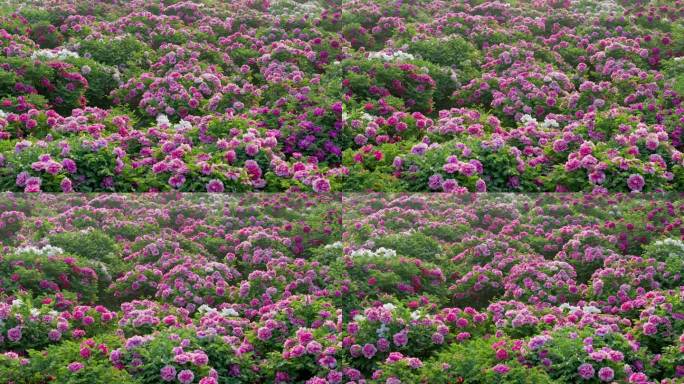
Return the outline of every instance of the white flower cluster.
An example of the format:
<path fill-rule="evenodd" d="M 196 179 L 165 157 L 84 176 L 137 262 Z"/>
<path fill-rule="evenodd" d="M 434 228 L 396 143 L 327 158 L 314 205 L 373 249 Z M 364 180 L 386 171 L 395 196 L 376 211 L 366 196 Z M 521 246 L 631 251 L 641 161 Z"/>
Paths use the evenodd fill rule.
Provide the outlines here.
<path fill-rule="evenodd" d="M 16 248 L 15 251 L 16 254 L 27 253 L 33 253 L 44 256 L 53 256 L 63 254 L 64 250 L 58 247 L 53 246 L 48 244 L 43 247 L 44 248 L 39 248 L 35 246 L 27 246 Z"/>
<path fill-rule="evenodd" d="M 31 59 L 36 60 L 37 58 L 50 59 L 56 59 L 63 60 L 67 58 L 76 58 L 80 57 L 78 53 L 69 50 L 64 48 L 58 50 L 44 49 L 37 50 L 32 53 Z"/>
<path fill-rule="evenodd" d="M 684 243 L 683 241 L 679 239 L 668 238 L 666 239 L 659 240 L 654 243 L 654 244 L 658 246 L 665 245 L 675 246 L 680 248 L 684 251 Z"/>
<path fill-rule="evenodd" d="M 3 119 L 7 117 L 7 113 L 2 110 L 0 110 L 0 118 L 4 118 Z"/>
<path fill-rule="evenodd" d="M 299 2 L 295 0 L 273 0 L 269 7 L 269 13 L 275 16 L 300 18 L 304 16 L 312 17 L 321 13 L 323 9 L 320 3 L 316 1 Z"/>
<path fill-rule="evenodd" d="M 170 124 L 170 120 L 169 120 L 167 115 L 165 114 L 160 114 L 156 116 L 156 121 L 158 125 L 162 125 L 163 124 L 168 125 Z"/>
<path fill-rule="evenodd" d="M 557 120 L 550 118 L 546 117 L 544 121 L 541 125 L 542 128 L 547 128 L 551 127 L 558 128 L 559 124 Z M 524 114 L 520 119 L 521 123 L 525 125 L 532 123 L 537 124 L 538 124 L 538 122 L 535 118 L 528 114 Z"/>
<path fill-rule="evenodd" d="M 372 257 L 391 258 L 396 257 L 397 254 L 395 250 L 389 249 L 381 247 L 373 251 L 363 248 L 355 250 L 351 253 L 351 257 Z"/>
<path fill-rule="evenodd" d="M 599 12 L 615 13 L 624 11 L 624 8 L 618 4 L 615 0 L 601 0 L 603 1 L 598 1 L 594 4 L 596 4 L 596 10 Z"/>
<path fill-rule="evenodd" d="M 215 308 L 209 306 L 205 304 L 202 304 L 198 309 L 198 310 L 201 314 L 210 313 L 218 313 L 223 316 L 226 317 L 234 317 L 239 316 L 239 313 L 232 308 L 225 308 L 220 311 L 219 311 Z"/>
<path fill-rule="evenodd" d="M 668 246 L 675 247 L 679 248 L 683 253 L 684 251 L 684 241 L 683 243 L 681 239 L 666 238 L 668 239 L 659 240 L 654 243 L 655 246 Z M 672 252 L 669 256 L 675 256 Z"/>
<path fill-rule="evenodd" d="M 559 127 L 559 123 L 555 119 L 551 119 L 547 117 L 542 124 L 543 129 L 544 128 L 547 128 L 552 127 L 557 128 Z"/>
<path fill-rule="evenodd" d="M 378 329 L 376 331 L 378 338 L 386 338 L 387 335 L 389 331 L 389 328 L 386 324 L 382 323 Z"/>
<path fill-rule="evenodd" d="M 575 3 L 575 7 L 581 12 L 586 12 L 587 10 L 591 10 L 595 13 L 620 13 L 624 12 L 624 8 L 618 4 L 615 0 L 583 0 Z"/>
<path fill-rule="evenodd" d="M 324 247 L 324 249 L 341 249 L 343 246 L 342 242 L 338 241 L 331 244 L 326 244 Z"/>
<path fill-rule="evenodd" d="M 369 114 L 365 112 L 360 116 L 365 120 L 368 121 L 372 121 L 376 118 L 374 116 Z"/>
<path fill-rule="evenodd" d="M 364 120 L 369 122 L 374 120 L 375 118 L 374 116 L 365 112 L 359 117 Z M 350 116 L 349 114 L 344 111 L 342 113 L 342 120 L 345 122 L 349 120 Z"/>
<path fill-rule="evenodd" d="M 175 130 L 185 130 L 190 129 L 192 128 L 192 124 L 188 121 L 182 119 L 177 123 L 171 126 L 170 120 L 169 119 L 167 115 L 162 113 L 156 116 L 156 121 L 158 125 L 163 125 L 170 126 Z"/>
<path fill-rule="evenodd" d="M 397 50 L 398 51 L 391 52 L 385 51 L 371 52 L 367 55 L 369 59 L 380 59 L 386 61 L 400 61 L 413 60 L 416 58 L 412 54 Z"/>
<path fill-rule="evenodd" d="M 586 313 L 594 314 L 598 314 L 602 312 L 601 311 L 598 307 L 592 306 L 586 306 L 581 309 Z"/>
<path fill-rule="evenodd" d="M 577 306 L 573 306 L 568 303 L 564 303 L 559 306 L 560 309 L 564 310 L 566 309 L 572 312 L 579 310 L 583 311 L 584 313 L 593 314 L 597 314 L 601 313 L 601 311 L 598 307 L 592 306 L 587 306 L 581 307 Z"/>
<path fill-rule="evenodd" d="M 101 261 L 97 261 L 96 264 L 97 264 L 99 268 L 101 273 L 105 276 L 102 277 L 106 280 L 104 281 L 111 281 L 111 276 L 109 272 L 106 264 Z"/>
<path fill-rule="evenodd" d="M 176 130 L 187 130 L 192 128 L 192 124 L 191 123 L 187 121 L 182 119 L 176 124 L 174 124 L 173 128 Z"/>
<path fill-rule="evenodd" d="M 610 207 L 612 208 L 607 212 L 610 214 L 615 217 L 621 217 L 622 215 L 622 213 L 617 205 L 614 205 Z"/>
<path fill-rule="evenodd" d="M 205 313 L 212 313 L 216 312 L 217 314 L 218 310 L 217 309 L 206 304 L 203 304 L 197 309 L 200 313 L 204 314 Z"/>
<path fill-rule="evenodd" d="M 449 68 L 450 74 L 450 78 L 453 82 L 458 83 L 459 81 L 458 74 L 453 68 Z"/>
<path fill-rule="evenodd" d="M 537 119 L 528 114 L 524 114 L 520 119 L 521 122 L 526 125 L 533 122 L 536 123 L 537 123 Z"/>
<path fill-rule="evenodd" d="M 114 67 L 112 76 L 115 81 L 121 86 L 125 83 L 123 81 L 121 78 L 121 74 L 118 68 Z"/>

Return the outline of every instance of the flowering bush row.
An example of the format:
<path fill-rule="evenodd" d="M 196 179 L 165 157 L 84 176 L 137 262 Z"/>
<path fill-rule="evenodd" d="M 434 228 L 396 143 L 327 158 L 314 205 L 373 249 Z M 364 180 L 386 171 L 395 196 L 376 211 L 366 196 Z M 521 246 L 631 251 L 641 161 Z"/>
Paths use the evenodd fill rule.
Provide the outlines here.
<path fill-rule="evenodd" d="M 325 1 L 149 1 L 81 3 L 61 0 L 47 3 L 11 1 L 0 13 L 0 189 L 26 192 L 159 191 L 227 192 L 304 190 L 309 191 L 581 191 L 680 191 L 684 186 L 682 64 L 684 31 L 681 2 L 570 1 L 512 2 L 495 1 L 414 3 L 361 0 Z"/>
<path fill-rule="evenodd" d="M 165 194 L 2 194 L 0 204 L 14 217 L 12 241 L 1 245 L 0 264 L 0 371 L 11 383 L 84 382 L 160 383 L 336 383 L 504 382 L 577 383 L 586 382 L 677 383 L 683 377 L 684 292 L 681 269 L 684 264 L 684 199 L 678 194 L 463 194 L 388 194 L 342 195 L 291 193 L 283 194 Z"/>

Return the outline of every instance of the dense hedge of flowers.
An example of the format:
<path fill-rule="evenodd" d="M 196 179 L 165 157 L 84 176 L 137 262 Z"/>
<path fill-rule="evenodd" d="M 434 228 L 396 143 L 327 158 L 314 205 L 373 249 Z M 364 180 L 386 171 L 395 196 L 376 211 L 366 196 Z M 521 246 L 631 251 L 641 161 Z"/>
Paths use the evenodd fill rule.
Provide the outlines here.
<path fill-rule="evenodd" d="M 627 0 L 452 1 L 332 0 L 142 1 L 10 1 L 0 9 L 0 190 L 36 192 L 146 191 L 284 191 L 294 188 L 307 191 L 525 191 L 681 191 L 684 187 L 684 60 L 683 1 Z"/>
<path fill-rule="evenodd" d="M 684 196 L 680 194 L 460 194 L 373 194 L 343 195 L 290 192 L 283 194 L 1 194 L 0 203 L 13 234 L 0 247 L 0 377 L 12 384 L 145 383 L 411 384 L 416 383 L 679 383 L 684 377 Z"/>

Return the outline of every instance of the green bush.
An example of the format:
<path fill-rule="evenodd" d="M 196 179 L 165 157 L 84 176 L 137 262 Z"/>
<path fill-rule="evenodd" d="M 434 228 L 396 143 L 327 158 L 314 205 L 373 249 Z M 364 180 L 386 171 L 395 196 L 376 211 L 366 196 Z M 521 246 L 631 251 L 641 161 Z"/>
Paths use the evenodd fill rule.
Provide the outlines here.
<path fill-rule="evenodd" d="M 31 25 L 31 32 L 30 37 L 41 47 L 51 49 L 59 46 L 64 42 L 64 38 L 57 28 L 48 21 L 40 21 Z"/>
<path fill-rule="evenodd" d="M 432 237 L 428 236 L 421 232 L 413 232 L 406 234 L 396 234 L 380 238 L 375 240 L 376 247 L 383 247 L 395 250 L 398 255 L 416 258 L 425 261 L 434 261 L 438 259 L 442 251 L 440 244 Z M 387 227 L 391 227 L 391 223 L 386 223 Z"/>
<path fill-rule="evenodd" d="M 107 108 L 111 106 L 110 93 L 119 86 L 114 77 L 116 70 L 112 67 L 104 65 L 96 61 L 84 58 L 70 58 L 65 61 L 79 67 L 81 74 L 88 80 L 88 88 L 85 93 L 86 98 L 89 106 L 93 106 L 103 108 Z"/>
<path fill-rule="evenodd" d="M 422 62 L 388 62 L 378 59 L 347 59 L 340 64 L 343 71 L 343 91 L 354 96 L 360 102 L 377 100 L 379 96 L 371 92 L 373 86 L 384 90 L 389 94 L 385 97 L 389 103 L 392 96 L 411 111 L 429 112 L 433 110 L 433 96 L 437 85 L 427 72 L 427 68 L 421 68 Z"/>
<path fill-rule="evenodd" d="M 80 256 L 90 260 L 96 260 L 112 266 L 120 265 L 121 260 L 118 258 L 119 250 L 118 246 L 114 240 L 102 231 L 98 229 L 91 229 L 89 230 L 74 232 L 63 232 L 49 236 L 50 244 L 61 248 L 71 254 Z"/>
<path fill-rule="evenodd" d="M 531 363 L 543 367 L 542 359 L 548 359 L 551 363 L 546 369 L 549 375 L 557 382 L 573 382 L 578 379 L 578 369 L 583 364 L 590 364 L 597 371 L 602 367 L 609 367 L 614 370 L 616 382 L 623 382 L 627 379 L 624 369 L 624 364 L 633 364 L 637 361 L 647 362 L 648 358 L 643 347 L 633 348 L 629 340 L 622 333 L 610 332 L 603 336 L 597 338 L 595 329 L 589 327 L 582 329 L 571 326 L 555 330 L 547 336 L 537 336 L 537 338 L 546 337 L 542 347 L 529 351 L 528 357 Z M 586 341 L 588 337 L 593 351 L 605 348 L 623 353 L 626 358 L 622 361 L 613 361 L 609 359 L 598 362 L 593 360 L 588 354 Z"/>
<path fill-rule="evenodd" d="M 67 341 L 49 347 L 43 351 L 29 351 L 29 364 L 22 366 L 19 374 L 18 383 L 29 384 L 38 384 L 50 382 L 69 384 L 110 383 L 131 384 L 138 383 L 124 370 L 118 369 L 111 364 L 107 354 L 102 352 L 100 348 L 103 346 L 110 350 L 121 345 L 121 340 L 118 336 L 106 334 L 86 341 Z M 69 371 L 68 366 L 75 362 L 83 364 L 83 368 L 75 372 Z M 85 358 L 81 354 L 84 349 L 89 351 L 89 357 Z M 0 356 L 0 375 L 4 367 Z M 9 377 L 16 377 L 17 371 Z"/>
<path fill-rule="evenodd" d="M 659 261 L 674 264 L 676 260 L 684 261 L 684 243 L 678 239 L 669 238 L 658 240 L 644 247 L 644 258 L 653 258 Z"/>
<path fill-rule="evenodd" d="M 58 250 L 48 247 L 42 249 L 25 249 L 3 257 L 0 261 L 0 279 L 3 291 L 27 290 L 37 295 L 49 291 L 55 292 L 65 290 L 78 294 L 85 304 L 97 301 L 99 276 L 95 266 L 91 261 L 63 254 Z"/>
<path fill-rule="evenodd" d="M 419 383 L 428 382 L 434 384 L 466 383 L 473 384 L 497 383 L 536 384 L 550 384 L 555 382 L 544 371 L 538 368 L 526 367 L 512 357 L 506 360 L 498 360 L 495 353 L 497 349 L 492 346 L 501 341 L 494 338 L 488 339 L 475 339 L 462 344 L 453 344 L 433 358 L 423 363 L 422 367 L 415 369 L 410 368 L 405 360 L 394 364 L 385 363 L 380 366 L 382 373 L 382 379 L 371 383 L 384 383 L 386 379 L 392 377 L 399 378 L 402 383 Z M 498 364 L 504 364 L 509 370 L 505 373 L 497 373 L 492 369 Z"/>
<path fill-rule="evenodd" d="M 88 57 L 102 64 L 114 67 L 121 66 L 125 66 L 134 69 L 141 69 L 147 67 L 147 61 L 146 56 L 151 53 L 150 48 L 141 40 L 129 35 L 121 38 L 106 38 L 95 40 L 84 40 L 80 42 L 79 50 L 80 56 Z"/>
<path fill-rule="evenodd" d="M 463 38 L 459 36 L 450 36 L 442 39 L 436 38 L 415 41 L 409 44 L 408 52 L 415 55 L 419 55 L 422 59 L 432 63 L 443 67 L 452 68 L 457 72 L 459 83 L 466 83 L 471 79 L 477 76 L 479 72 L 478 67 L 481 57 L 480 53 L 474 45 Z"/>
<path fill-rule="evenodd" d="M 9 210 L 0 213 L 0 244 L 8 244 L 14 241 L 15 236 L 20 230 L 27 216 L 22 212 Z"/>
<path fill-rule="evenodd" d="M 0 90 L 2 94 L 25 95 L 39 94 L 45 97 L 54 108 L 61 114 L 70 114 L 72 109 L 82 107 L 85 101 L 84 96 L 88 86 L 86 78 L 79 73 L 80 69 L 67 63 L 55 66 L 49 65 L 57 60 L 40 56 L 36 58 L 8 57 L 0 57 L 0 65 L 13 74 L 3 74 L 0 78 Z"/>
<path fill-rule="evenodd" d="M 353 290 L 363 297 L 376 298 L 386 295 L 393 295 L 404 298 L 422 295 L 433 297 L 435 302 L 439 302 L 447 298 L 447 285 L 441 269 L 434 264 L 416 259 L 394 256 L 391 250 L 380 249 L 374 252 L 360 250 L 352 254 L 352 262 L 340 263 L 337 269 L 341 271 L 346 270 L 353 285 Z"/>

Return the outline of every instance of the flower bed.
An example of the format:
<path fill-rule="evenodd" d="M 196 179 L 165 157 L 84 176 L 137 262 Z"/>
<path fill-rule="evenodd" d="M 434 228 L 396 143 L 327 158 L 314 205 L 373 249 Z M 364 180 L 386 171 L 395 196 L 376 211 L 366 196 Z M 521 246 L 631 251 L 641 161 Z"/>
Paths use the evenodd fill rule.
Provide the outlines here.
<path fill-rule="evenodd" d="M 681 280 L 684 261 L 684 200 L 681 194 L 551 194 L 387 195 L 381 194 L 347 195 L 289 193 L 281 194 L 214 195 L 210 194 L 0 195 L 0 206 L 10 208 L 14 236 L 2 247 L 0 271 L 0 373 L 14 383 L 105 381 L 129 383 L 390 383 L 517 382 L 564 383 L 590 382 L 675 383 L 684 377 L 684 363 L 681 358 L 684 323 L 684 287 Z"/>
<path fill-rule="evenodd" d="M 681 2 L 570 1 L 504 2 L 401 2 L 360 0 L 254 1 L 93 2 L 86 7 L 64 0 L 48 2 L 11 2 L 0 13 L 0 189 L 25 192 L 159 191 L 226 192 L 303 190 L 308 191 L 439 191 L 452 192 L 677 191 L 684 188 L 683 93 L 684 28 Z"/>

